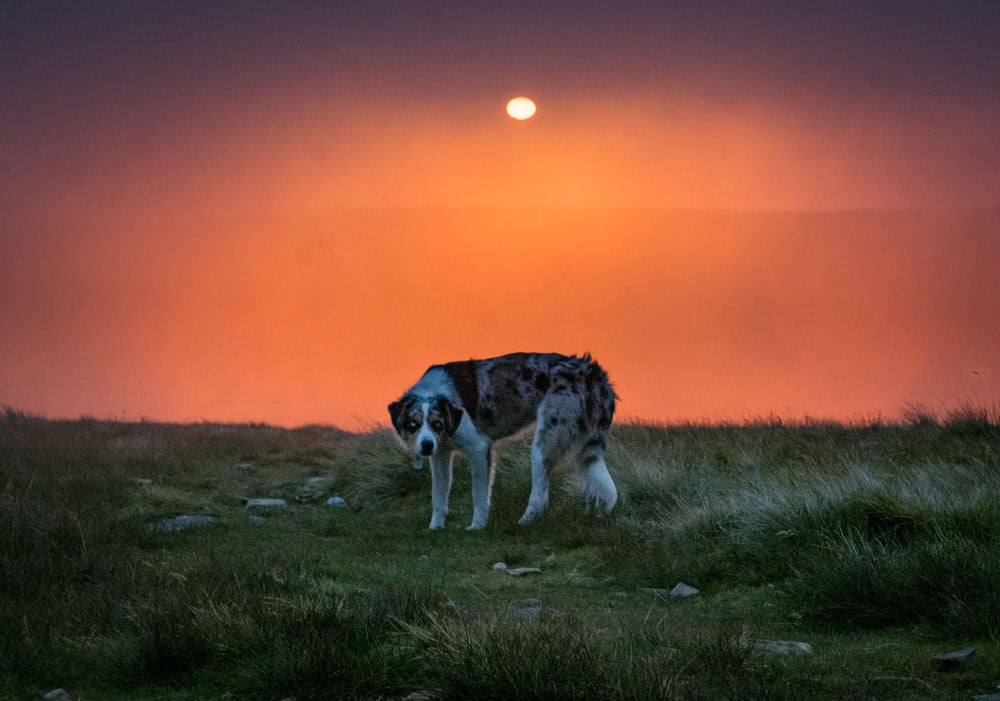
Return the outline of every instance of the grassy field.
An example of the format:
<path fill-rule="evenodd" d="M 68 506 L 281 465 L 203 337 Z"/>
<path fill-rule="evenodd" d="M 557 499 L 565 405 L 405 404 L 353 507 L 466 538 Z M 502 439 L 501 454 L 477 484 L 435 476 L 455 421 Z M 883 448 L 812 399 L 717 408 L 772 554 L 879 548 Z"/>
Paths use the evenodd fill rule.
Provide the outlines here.
<path fill-rule="evenodd" d="M 0 417 L 0 697 L 32 699 L 60 686 L 77 699 L 403 699 L 417 691 L 432 699 L 948 699 L 995 693 L 1000 682 L 1000 429 L 996 410 L 964 409 L 942 417 L 914 408 L 900 424 L 755 423 L 739 426 L 615 426 L 610 437 L 609 465 L 620 489 L 619 507 L 606 519 L 583 514 L 571 471 L 557 471 L 549 512 L 531 528 L 516 525 L 531 486 L 525 440 L 500 448 L 492 520 L 483 532 L 464 532 L 472 516 L 466 463 L 457 461 L 450 522 L 444 531 L 429 533 L 429 473 L 414 471 L 386 429 L 353 435 L 322 426 L 288 430 L 260 425 L 121 423 L 94 420 L 50 421 L 9 410 Z M 172 532 L 158 525 L 176 515 L 215 517 L 208 525 Z M 975 654 L 951 670 L 932 664 L 930 656 L 971 647 Z M 248 513 L 245 498 L 284 498 L 288 509 Z M 812 652 L 773 653 L 763 641 L 807 642 Z M 493 568 L 496 562 L 542 570 L 519 577 Z M 680 581 L 701 591 L 685 599 L 665 593 Z M 343 496 L 345 507 L 326 506 L 328 496 Z M 251 462 L 249 475 L 234 468 Z"/>

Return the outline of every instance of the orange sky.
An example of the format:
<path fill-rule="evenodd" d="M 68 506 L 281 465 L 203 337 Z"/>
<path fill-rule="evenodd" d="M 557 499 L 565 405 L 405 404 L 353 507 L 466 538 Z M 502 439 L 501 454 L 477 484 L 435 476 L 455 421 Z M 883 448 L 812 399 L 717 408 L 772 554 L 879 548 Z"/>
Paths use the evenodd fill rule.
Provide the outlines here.
<path fill-rule="evenodd" d="M 78 245 L 54 252 L 41 228 L 24 234 L 22 265 L 0 284 L 8 349 L 0 377 L 4 403 L 50 414 L 255 421 L 285 424 L 328 422 L 352 428 L 383 420 L 384 406 L 435 362 L 527 349 L 591 352 L 608 368 L 622 397 L 621 416 L 660 420 L 806 415 L 852 419 L 897 413 L 911 401 L 942 408 L 968 400 L 987 404 L 1000 396 L 1000 297 L 993 292 L 1000 249 L 995 213 L 729 213 L 505 208 L 340 209 L 319 215 L 142 224 L 142 238 L 130 222 L 75 229 Z"/>
<path fill-rule="evenodd" d="M 993 3 L 774 3 L 769 14 L 733 1 L 725 12 L 686 3 L 549 2 L 514 7 L 440 2 L 296 3 L 76 3 L 14 1 L 0 36 L 0 188 L 0 404 L 49 415 L 369 426 L 432 363 L 525 350 L 594 353 L 621 393 L 620 415 L 657 421 L 804 415 L 845 419 L 890 415 L 917 401 L 938 408 L 1000 402 L 1000 297 L 995 290 L 1000 238 L 1000 5 Z M 538 101 L 538 116 L 519 124 L 502 113 L 507 98 L 524 93 Z"/>

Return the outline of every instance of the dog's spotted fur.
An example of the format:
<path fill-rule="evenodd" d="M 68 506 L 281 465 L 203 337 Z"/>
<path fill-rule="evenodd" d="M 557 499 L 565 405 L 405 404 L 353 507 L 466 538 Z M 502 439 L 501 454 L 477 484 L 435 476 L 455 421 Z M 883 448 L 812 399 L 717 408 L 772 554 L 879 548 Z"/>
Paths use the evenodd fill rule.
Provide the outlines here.
<path fill-rule="evenodd" d="M 529 524 L 545 509 L 548 501 L 548 475 L 554 464 L 564 457 L 575 463 L 587 504 L 609 512 L 617 500 L 617 490 L 605 464 L 606 434 L 612 422 L 616 396 L 605 372 L 587 353 L 581 357 L 549 353 L 515 353 L 488 359 L 453 362 L 430 367 L 416 384 L 388 408 L 396 432 L 404 446 L 414 453 L 414 466 L 420 470 L 426 456 L 430 461 L 432 470 L 432 529 L 443 528 L 450 489 L 452 454 L 460 450 L 469 457 L 472 476 L 474 514 L 470 530 L 484 527 L 487 523 L 495 471 L 492 458 L 493 443 L 516 434 L 534 423 L 536 427 L 532 448 L 532 488 L 528 506 L 519 522 Z"/>

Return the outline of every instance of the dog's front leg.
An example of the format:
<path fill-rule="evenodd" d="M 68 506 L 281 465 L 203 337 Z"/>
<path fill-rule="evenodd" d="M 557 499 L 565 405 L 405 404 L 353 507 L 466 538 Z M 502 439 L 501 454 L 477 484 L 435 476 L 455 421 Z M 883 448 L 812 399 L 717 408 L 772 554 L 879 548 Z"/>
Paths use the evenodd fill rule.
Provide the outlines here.
<path fill-rule="evenodd" d="M 490 443 L 484 442 L 467 451 L 470 463 L 472 481 L 473 515 L 473 520 L 467 530 L 477 530 L 486 526 L 489 515 L 491 500 L 491 494 L 494 478 L 494 467 L 492 461 L 492 452 Z"/>
<path fill-rule="evenodd" d="M 428 528 L 434 530 L 443 528 L 448 511 L 448 502 L 452 480 L 452 457 L 450 453 L 446 454 L 438 453 L 430 457 L 432 481 L 432 517 Z"/>

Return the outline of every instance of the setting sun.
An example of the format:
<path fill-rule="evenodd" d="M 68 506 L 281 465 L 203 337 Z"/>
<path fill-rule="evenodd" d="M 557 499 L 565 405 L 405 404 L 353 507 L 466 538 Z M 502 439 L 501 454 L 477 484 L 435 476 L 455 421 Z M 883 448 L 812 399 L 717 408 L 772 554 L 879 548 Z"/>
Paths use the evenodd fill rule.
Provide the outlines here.
<path fill-rule="evenodd" d="M 509 116 L 517 120 L 523 121 L 532 117 L 537 112 L 536 104 L 529 98 L 521 96 L 510 99 L 506 106 L 506 111 Z"/>

